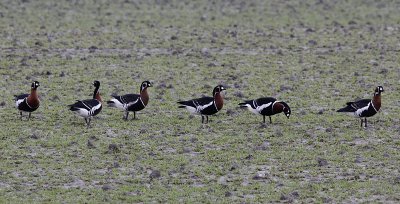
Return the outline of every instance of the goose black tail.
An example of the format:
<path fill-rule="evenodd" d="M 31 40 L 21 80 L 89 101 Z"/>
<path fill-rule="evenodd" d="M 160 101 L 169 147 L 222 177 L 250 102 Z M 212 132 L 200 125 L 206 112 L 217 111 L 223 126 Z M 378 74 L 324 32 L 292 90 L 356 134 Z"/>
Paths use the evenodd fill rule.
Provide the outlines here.
<path fill-rule="evenodd" d="M 353 107 L 349 106 L 345 106 L 347 107 L 342 108 L 336 111 L 339 112 L 355 112 L 356 111 Z"/>

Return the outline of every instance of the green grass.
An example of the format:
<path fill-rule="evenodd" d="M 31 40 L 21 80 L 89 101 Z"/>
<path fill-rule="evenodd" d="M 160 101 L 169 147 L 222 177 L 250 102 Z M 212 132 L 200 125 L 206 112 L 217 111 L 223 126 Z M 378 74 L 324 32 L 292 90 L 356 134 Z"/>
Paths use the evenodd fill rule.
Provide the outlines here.
<path fill-rule="evenodd" d="M 399 80 L 398 35 L 400 19 L 399 4 L 393 1 L 259 1 L 79 1 L 55 2 L 43 1 L 7 1 L 0 3 L 0 115 L 0 203 L 41 202 L 89 203 L 108 202 L 167 202 L 248 203 L 263 202 L 399 202 L 400 181 L 399 166 Z M 95 80 L 101 81 L 102 100 L 108 100 L 111 94 L 138 93 L 141 81 L 151 80 L 155 86 L 149 89 L 150 99 L 148 107 L 137 114 L 139 120 L 122 121 L 122 111 L 106 107 L 92 122 L 92 128 L 86 129 L 83 119 L 69 112 L 67 106 L 78 99 L 90 98 L 93 90 L 91 83 Z M 211 94 L 213 86 L 223 83 L 228 89 L 223 110 L 211 118 L 210 124 L 202 125 L 200 116 L 190 116 L 185 110 L 177 108 L 176 101 Z M 334 112 L 347 102 L 359 98 L 371 98 L 376 85 L 384 86 L 383 106 L 379 114 L 369 119 L 369 128 L 360 128 L 359 120 L 347 115 Z M 272 116 L 273 124 L 261 125 L 262 118 L 237 107 L 238 102 L 264 96 L 273 96 L 288 103 L 293 111 L 289 120 L 283 115 Z M 14 105 L 13 95 L 28 92 L 32 80 L 40 81 L 39 93 L 42 103 L 30 121 L 20 121 Z M 152 171 L 160 171 L 160 177 L 151 178 Z"/>

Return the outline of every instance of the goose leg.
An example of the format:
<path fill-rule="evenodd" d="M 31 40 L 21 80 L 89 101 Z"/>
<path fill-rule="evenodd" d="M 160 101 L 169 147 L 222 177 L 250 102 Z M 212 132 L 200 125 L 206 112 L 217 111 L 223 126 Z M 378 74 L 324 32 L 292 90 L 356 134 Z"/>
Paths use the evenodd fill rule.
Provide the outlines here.
<path fill-rule="evenodd" d="M 365 118 L 365 123 L 364 121 L 365 125 L 365 129 L 367 126 L 367 118 Z"/>
<path fill-rule="evenodd" d="M 88 118 L 87 128 L 90 128 L 91 118 Z"/>
<path fill-rule="evenodd" d="M 363 127 L 363 122 L 364 122 L 362 118 L 361 119 L 361 127 Z"/>
<path fill-rule="evenodd" d="M 204 117 L 205 116 L 201 115 L 202 119 L 202 125 L 204 122 Z"/>
<path fill-rule="evenodd" d="M 136 112 L 134 110 L 134 118 L 132 119 L 136 119 Z"/>
<path fill-rule="evenodd" d="M 31 115 L 31 113 L 29 113 L 28 116 L 28 121 L 30 119 Z"/>
<path fill-rule="evenodd" d="M 22 120 L 23 114 L 22 116 L 22 112 L 20 112 L 20 120 Z"/>
<path fill-rule="evenodd" d="M 270 124 L 272 124 L 272 121 L 271 116 L 269 116 Z"/>
<path fill-rule="evenodd" d="M 206 122 L 208 125 L 209 118 L 208 120 L 208 116 L 206 116 L 206 120 L 207 118 Z"/>
<path fill-rule="evenodd" d="M 127 110 L 125 113 L 125 117 L 124 115 L 123 119 L 128 120 L 128 118 L 129 112 Z"/>
<path fill-rule="evenodd" d="M 265 123 L 265 115 L 263 115 L 263 123 Z"/>

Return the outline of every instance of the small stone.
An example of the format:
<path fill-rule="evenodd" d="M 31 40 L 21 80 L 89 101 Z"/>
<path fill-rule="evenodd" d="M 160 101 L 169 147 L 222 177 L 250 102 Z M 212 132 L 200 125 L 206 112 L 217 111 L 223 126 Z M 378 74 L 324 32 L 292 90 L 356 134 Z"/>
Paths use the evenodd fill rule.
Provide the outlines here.
<path fill-rule="evenodd" d="M 328 164 L 328 163 L 326 159 L 321 158 L 317 158 L 318 166 L 320 167 L 329 165 Z"/>
<path fill-rule="evenodd" d="M 358 23 L 356 21 L 352 20 L 351 20 L 347 23 L 350 25 L 356 25 Z"/>
<path fill-rule="evenodd" d="M 184 147 L 183 149 L 183 153 L 190 153 L 191 151 L 191 149 L 187 147 Z"/>
<path fill-rule="evenodd" d="M 291 193 L 292 197 L 297 198 L 299 197 L 299 193 L 296 191 L 295 191 Z"/>
<path fill-rule="evenodd" d="M 230 171 L 232 171 L 239 168 L 238 163 L 237 165 L 236 163 L 232 165 L 230 169 Z"/>
<path fill-rule="evenodd" d="M 244 94 L 240 91 L 235 91 L 237 92 L 233 93 L 233 95 L 239 98 L 243 98 L 244 96 Z"/>
<path fill-rule="evenodd" d="M 288 199 L 287 196 L 286 196 L 282 194 L 280 198 L 280 200 L 287 200 Z"/>
<path fill-rule="evenodd" d="M 397 185 L 400 184 L 400 176 L 396 177 L 393 181 L 395 182 L 393 183 Z"/>
<path fill-rule="evenodd" d="M 89 52 L 92 53 L 94 52 L 99 48 L 95 46 L 91 46 L 90 48 L 89 46 Z"/>
<path fill-rule="evenodd" d="M 231 116 L 235 114 L 235 111 L 231 110 L 233 109 L 228 109 L 226 112 L 227 115 Z"/>
<path fill-rule="evenodd" d="M 161 174 L 159 170 L 153 170 L 150 174 L 150 179 L 160 178 L 161 176 Z"/>
<path fill-rule="evenodd" d="M 325 132 L 329 132 L 327 133 L 333 132 L 333 129 L 331 127 L 327 127 L 329 128 L 326 128 Z"/>
<path fill-rule="evenodd" d="M 379 74 L 387 74 L 388 73 L 388 69 L 384 68 L 380 70 Z"/>
<path fill-rule="evenodd" d="M 313 40 L 309 40 L 308 43 L 308 45 L 313 46 L 317 45 L 317 41 Z"/>
<path fill-rule="evenodd" d="M 102 186 L 102 190 L 107 191 L 112 189 L 110 185 L 106 184 Z"/>
<path fill-rule="evenodd" d="M 37 46 L 43 46 L 43 43 L 39 41 L 36 41 L 35 44 Z"/>
<path fill-rule="evenodd" d="M 60 99 L 58 95 L 56 95 L 52 97 L 52 101 L 59 101 Z"/>
<path fill-rule="evenodd" d="M 362 163 L 363 161 L 363 159 L 359 156 L 357 156 L 355 160 L 355 163 Z"/>
<path fill-rule="evenodd" d="M 315 32 L 312 28 L 308 28 L 304 31 L 309 32 Z"/>
<path fill-rule="evenodd" d="M 226 192 L 225 193 L 225 197 L 231 197 L 232 195 L 232 193 L 228 191 Z"/>
<path fill-rule="evenodd" d="M 115 144 L 110 144 L 108 148 L 110 154 L 111 153 L 116 153 L 120 152 L 119 147 Z"/>
<path fill-rule="evenodd" d="M 249 155 L 244 158 L 248 160 L 249 160 L 253 158 L 253 155 Z"/>
<path fill-rule="evenodd" d="M 87 143 L 87 147 L 90 149 L 96 148 L 90 139 L 89 141 L 88 139 Z"/>
<path fill-rule="evenodd" d="M 92 136 L 88 139 L 96 141 L 99 140 L 96 136 Z"/>

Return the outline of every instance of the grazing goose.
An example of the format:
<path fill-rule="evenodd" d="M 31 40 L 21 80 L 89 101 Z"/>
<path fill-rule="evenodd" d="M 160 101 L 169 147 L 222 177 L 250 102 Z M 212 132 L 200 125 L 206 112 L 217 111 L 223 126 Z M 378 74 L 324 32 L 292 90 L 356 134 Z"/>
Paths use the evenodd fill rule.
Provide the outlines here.
<path fill-rule="evenodd" d="M 93 86 L 94 84 L 95 88 L 93 95 L 93 99 L 81 100 L 77 100 L 77 102 L 73 104 L 69 105 L 71 111 L 72 111 L 84 118 L 88 128 L 90 127 L 91 118 L 99 113 L 102 109 L 102 101 L 99 93 L 100 83 L 99 81 L 94 81 Z"/>
<path fill-rule="evenodd" d="M 281 101 L 277 101 L 275 98 L 269 97 L 265 97 L 267 98 L 260 98 L 252 100 L 248 100 L 242 103 L 239 103 L 240 107 L 246 107 L 252 112 L 256 114 L 264 116 L 263 117 L 263 123 L 265 123 L 265 117 L 268 116 L 271 124 L 272 122 L 271 116 L 283 112 L 286 116 L 289 120 L 289 118 L 291 114 L 291 110 L 287 103 Z"/>

